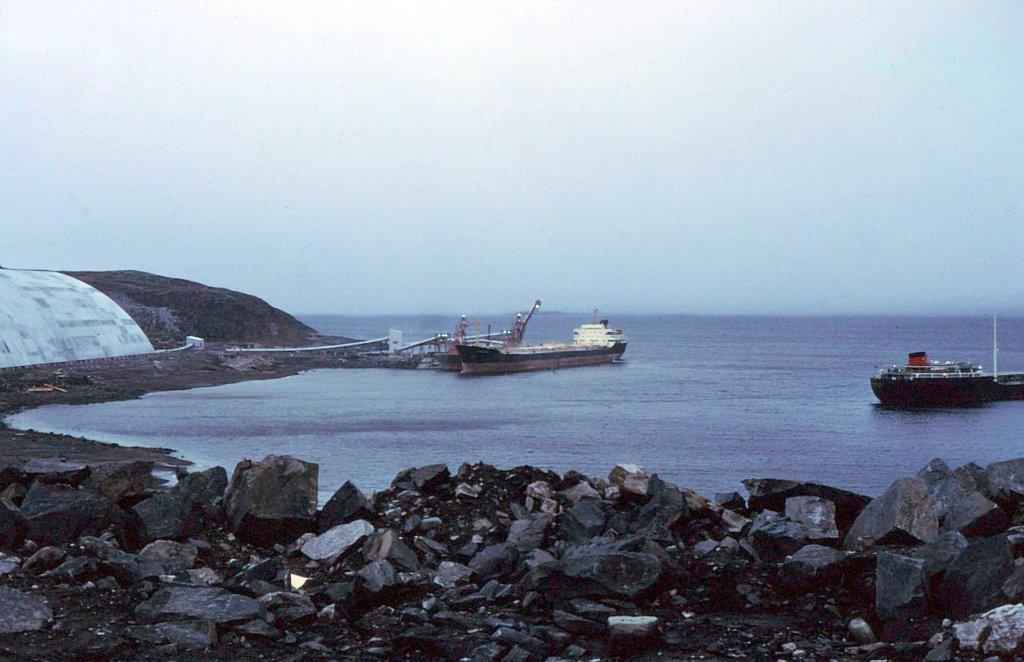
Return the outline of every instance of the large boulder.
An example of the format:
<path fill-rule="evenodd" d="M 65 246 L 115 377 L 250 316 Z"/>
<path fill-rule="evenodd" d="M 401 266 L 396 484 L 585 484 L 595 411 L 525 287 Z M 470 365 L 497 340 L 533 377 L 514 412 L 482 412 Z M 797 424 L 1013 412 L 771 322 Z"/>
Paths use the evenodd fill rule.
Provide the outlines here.
<path fill-rule="evenodd" d="M 216 466 L 200 472 L 192 472 L 179 479 L 177 483 L 171 490 L 171 494 L 190 507 L 201 506 L 212 507 L 223 497 L 228 484 L 227 471 L 222 467 Z"/>
<path fill-rule="evenodd" d="M 927 601 L 927 584 L 925 576 L 923 560 L 887 551 L 879 551 L 876 556 L 876 581 L 875 604 L 876 614 L 882 621 L 919 618 L 926 613 Z"/>
<path fill-rule="evenodd" d="M 101 464 L 91 465 L 91 472 L 83 483 L 84 486 L 104 496 L 112 502 L 123 504 L 141 499 L 153 481 L 152 474 L 154 463 L 150 461 L 131 461 L 129 462 L 113 462 Z"/>
<path fill-rule="evenodd" d="M 342 556 L 366 537 L 374 532 L 374 527 L 364 520 L 357 520 L 352 522 L 336 526 L 318 536 L 314 536 L 305 542 L 301 548 L 302 553 L 314 560 L 332 562 Z"/>
<path fill-rule="evenodd" d="M 225 508 L 228 526 L 239 539 L 260 546 L 268 547 L 278 543 L 287 544 L 295 540 L 298 536 L 315 528 L 316 516 L 318 465 L 288 456 L 269 455 L 259 462 L 244 460 L 237 465 L 225 494 Z"/>
<path fill-rule="evenodd" d="M 0 550 L 9 551 L 15 551 L 24 541 L 26 526 L 25 520 L 19 509 L 12 503 L 5 499 L 0 499 Z"/>
<path fill-rule="evenodd" d="M 166 540 L 158 540 L 149 544 L 140 551 L 138 555 L 139 561 L 145 563 L 156 563 L 164 569 L 164 574 L 173 575 L 179 574 L 192 567 L 198 555 L 198 549 L 192 544 Z"/>
<path fill-rule="evenodd" d="M 814 496 L 799 496 L 788 498 L 785 503 L 785 517 L 790 520 L 802 524 L 806 527 L 809 538 L 825 544 L 838 544 L 839 538 L 839 533 L 836 522 L 836 511 L 835 504 L 829 500 Z"/>
<path fill-rule="evenodd" d="M 41 629 L 45 623 L 53 617 L 51 609 L 43 598 L 6 587 L 0 587 L 0 635 L 4 635 Z"/>
<path fill-rule="evenodd" d="M 506 542 L 519 552 L 525 554 L 541 546 L 545 541 L 548 527 L 552 521 L 549 515 L 538 515 L 528 518 L 523 518 L 513 521 L 509 528 L 509 532 Z"/>
<path fill-rule="evenodd" d="M 786 499 L 799 496 L 814 496 L 830 501 L 835 505 L 837 526 L 842 531 L 846 531 L 860 512 L 871 500 L 868 496 L 820 484 L 773 478 L 762 478 L 760 479 L 747 479 L 742 481 L 749 494 L 748 507 L 752 510 L 771 510 L 784 513 Z"/>
<path fill-rule="evenodd" d="M 370 534 L 363 546 L 363 556 L 368 561 L 387 560 L 393 565 L 407 571 L 415 571 L 419 569 L 419 560 L 415 552 L 404 542 L 396 531 L 392 529 L 382 529 Z"/>
<path fill-rule="evenodd" d="M 595 499 L 582 499 L 577 502 L 563 514 L 560 525 L 561 531 L 565 538 L 572 542 L 582 542 L 600 534 L 605 529 L 606 515 L 600 501 Z"/>
<path fill-rule="evenodd" d="M 839 579 L 842 575 L 843 564 L 848 554 L 827 546 L 816 544 L 810 544 L 802 547 L 784 560 L 779 569 L 779 583 L 783 591 L 790 595 L 798 595 Z"/>
<path fill-rule="evenodd" d="M 1024 605 L 1018 603 L 1005 605 L 993 609 L 974 619 L 953 624 L 952 631 L 960 650 L 1000 656 L 1009 656 L 1018 651 L 1024 641 Z"/>
<path fill-rule="evenodd" d="M 650 485 L 651 478 L 644 469 L 635 464 L 621 463 L 615 466 L 610 473 L 608 479 L 609 484 L 618 487 L 620 495 L 625 499 L 635 501 L 646 501 Z"/>
<path fill-rule="evenodd" d="M 758 514 L 751 525 L 747 538 L 748 543 L 762 561 L 770 563 L 778 563 L 805 545 L 808 541 L 810 536 L 807 528 L 803 524 L 786 519 L 778 513 L 769 510 L 765 510 Z"/>
<path fill-rule="evenodd" d="M 50 484 L 37 482 L 30 487 L 21 506 L 20 511 L 26 522 L 26 536 L 42 545 L 58 545 L 73 541 L 82 535 L 97 535 L 114 522 L 123 522 L 123 512 L 108 499 L 89 490 L 76 488 L 65 484 Z"/>
<path fill-rule="evenodd" d="M 941 534 L 934 542 L 916 547 L 908 551 L 907 555 L 922 559 L 924 563 L 924 572 L 929 581 L 941 577 L 949 566 L 969 544 L 967 538 L 957 531 L 948 531 Z"/>
<path fill-rule="evenodd" d="M 189 516 L 190 508 L 179 496 L 168 493 L 159 493 L 134 505 L 131 510 L 135 518 L 135 534 L 140 544 L 159 539 L 181 539 L 189 532 L 190 526 Z"/>
<path fill-rule="evenodd" d="M 848 532 L 844 544 L 846 549 L 863 549 L 873 545 L 896 544 L 914 544 L 934 541 L 938 535 L 938 520 L 925 481 L 916 477 L 898 479 L 882 494 L 861 511 Z"/>
<path fill-rule="evenodd" d="M 57 458 L 34 459 L 27 460 L 20 468 L 29 482 L 39 482 L 55 484 L 65 484 L 79 486 L 86 479 L 90 472 L 89 468 L 85 463 L 68 461 Z"/>
<path fill-rule="evenodd" d="M 995 534 L 1008 528 L 1012 522 L 1006 512 L 995 503 L 984 496 L 975 486 L 975 481 L 962 473 L 953 472 L 941 459 L 935 458 L 918 473 L 918 477 L 924 480 L 931 498 L 941 531 L 958 531 L 967 536 L 982 536 Z"/>
<path fill-rule="evenodd" d="M 1002 534 L 985 538 L 975 539 L 954 559 L 947 569 L 939 586 L 939 601 L 946 614 L 958 619 L 970 614 L 987 610 L 1006 602 L 1003 586 L 1015 570 L 1012 544 Z"/>
<path fill-rule="evenodd" d="M 365 495 L 350 481 L 346 481 L 332 496 L 325 505 L 318 518 L 317 530 L 321 533 L 335 526 L 347 523 L 355 519 L 365 519 L 371 516 L 369 498 Z"/>
<path fill-rule="evenodd" d="M 170 616 L 184 616 L 219 623 L 227 623 L 242 622 L 265 616 L 265 610 L 256 600 L 215 587 L 199 587 L 171 586 L 159 590 L 135 608 L 135 614 L 141 617 L 154 618 Z"/>
<path fill-rule="evenodd" d="M 443 464 L 435 464 L 422 467 L 415 467 L 406 469 L 398 473 L 392 482 L 392 489 L 405 489 L 429 492 L 447 482 L 450 477 L 450 473 L 447 466 Z"/>
<path fill-rule="evenodd" d="M 547 564 L 544 571 L 549 574 L 548 588 L 566 597 L 584 595 L 634 600 L 646 595 L 660 585 L 665 569 L 661 559 L 657 555 L 642 551 L 630 551 L 638 548 L 637 541 L 628 539 L 616 541 L 601 539 L 586 544 L 569 547 L 557 562 Z"/>
<path fill-rule="evenodd" d="M 984 469 L 984 488 L 986 492 L 986 496 L 1013 513 L 1019 512 L 1024 504 L 1024 458 L 991 463 Z"/>

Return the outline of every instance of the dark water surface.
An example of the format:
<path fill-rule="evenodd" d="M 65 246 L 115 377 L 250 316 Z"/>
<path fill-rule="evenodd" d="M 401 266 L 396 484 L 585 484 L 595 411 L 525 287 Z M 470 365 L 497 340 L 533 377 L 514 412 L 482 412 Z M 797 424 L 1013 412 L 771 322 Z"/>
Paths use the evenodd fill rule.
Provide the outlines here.
<path fill-rule="evenodd" d="M 604 476 L 617 461 L 634 461 L 672 481 L 704 493 L 739 488 L 742 477 L 773 476 L 814 480 L 877 495 L 897 476 L 912 474 L 934 456 L 955 464 L 1024 457 L 1024 402 L 997 403 L 978 408 L 922 412 L 885 411 L 876 405 L 867 379 L 880 365 L 904 360 L 907 351 L 928 350 L 932 358 L 991 363 L 991 320 L 980 318 L 616 316 L 612 322 L 626 331 L 630 344 L 622 364 L 517 375 L 469 378 L 434 371 L 323 370 L 285 379 L 148 395 L 136 401 L 41 408 L 11 417 L 10 425 L 133 444 L 170 447 L 202 465 L 221 464 L 230 470 L 239 459 L 284 452 L 321 463 L 322 498 L 348 478 L 366 490 L 385 488 L 396 471 L 410 465 L 481 460 L 506 467 L 521 463 Z M 360 337 L 382 336 L 389 326 L 405 330 L 406 341 L 450 328 L 454 320 L 447 317 L 329 317 L 305 318 L 321 331 Z M 1024 319 L 1000 319 L 1000 366 L 1024 368 Z M 573 327 L 590 316 L 546 313 L 530 324 L 529 340 L 568 340 Z M 509 320 L 497 317 L 494 328 Z"/>

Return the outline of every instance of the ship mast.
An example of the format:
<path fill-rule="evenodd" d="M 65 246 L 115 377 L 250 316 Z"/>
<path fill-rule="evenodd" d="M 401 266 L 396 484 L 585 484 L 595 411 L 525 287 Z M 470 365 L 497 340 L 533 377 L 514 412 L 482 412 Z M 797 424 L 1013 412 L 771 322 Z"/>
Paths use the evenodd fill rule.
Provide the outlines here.
<path fill-rule="evenodd" d="M 997 382 L 998 376 L 998 353 L 997 330 L 997 323 L 996 316 L 993 314 L 993 380 Z"/>

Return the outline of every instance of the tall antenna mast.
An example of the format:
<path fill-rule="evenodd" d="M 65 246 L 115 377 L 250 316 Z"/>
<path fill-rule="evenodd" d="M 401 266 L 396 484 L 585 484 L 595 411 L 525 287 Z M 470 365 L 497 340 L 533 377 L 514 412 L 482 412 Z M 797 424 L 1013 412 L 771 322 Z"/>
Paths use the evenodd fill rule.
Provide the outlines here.
<path fill-rule="evenodd" d="M 998 377 L 998 353 L 997 330 L 997 321 L 995 315 L 993 315 L 993 374 L 994 382 Z"/>

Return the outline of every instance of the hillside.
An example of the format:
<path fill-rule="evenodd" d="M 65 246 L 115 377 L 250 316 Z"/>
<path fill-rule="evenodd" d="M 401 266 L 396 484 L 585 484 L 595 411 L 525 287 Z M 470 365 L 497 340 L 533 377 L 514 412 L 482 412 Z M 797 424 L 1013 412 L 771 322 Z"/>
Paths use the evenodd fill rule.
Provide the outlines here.
<path fill-rule="evenodd" d="M 223 288 L 212 287 L 191 281 L 135 271 L 64 272 L 64 273 L 92 285 L 118 303 L 136 320 L 155 346 L 168 347 L 180 344 L 186 335 L 196 335 L 212 342 L 258 343 L 265 346 L 302 344 L 318 333 L 287 313 L 271 306 L 257 297 Z"/>

